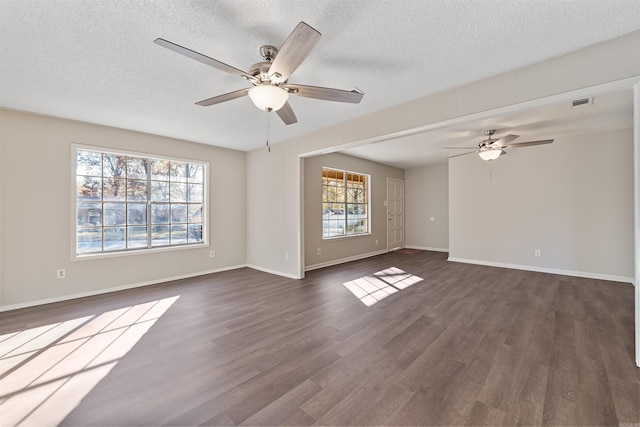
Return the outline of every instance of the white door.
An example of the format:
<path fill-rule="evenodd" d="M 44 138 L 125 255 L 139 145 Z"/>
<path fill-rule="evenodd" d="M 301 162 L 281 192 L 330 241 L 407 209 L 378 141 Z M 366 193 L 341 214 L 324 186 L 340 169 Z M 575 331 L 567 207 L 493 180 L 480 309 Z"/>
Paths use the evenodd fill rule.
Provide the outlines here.
<path fill-rule="evenodd" d="M 404 181 L 390 178 L 387 178 L 387 230 L 388 238 L 387 249 L 390 251 L 404 247 Z"/>

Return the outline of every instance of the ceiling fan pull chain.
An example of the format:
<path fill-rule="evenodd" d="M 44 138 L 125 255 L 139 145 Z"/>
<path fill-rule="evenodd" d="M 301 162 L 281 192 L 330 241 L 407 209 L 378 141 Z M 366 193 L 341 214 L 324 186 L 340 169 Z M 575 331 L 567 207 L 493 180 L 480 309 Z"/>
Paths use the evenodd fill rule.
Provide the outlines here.
<path fill-rule="evenodd" d="M 266 143 L 267 151 L 270 152 L 270 147 L 269 143 L 270 135 L 270 125 L 271 109 L 267 109 L 267 123 L 266 130 L 267 128 Z"/>

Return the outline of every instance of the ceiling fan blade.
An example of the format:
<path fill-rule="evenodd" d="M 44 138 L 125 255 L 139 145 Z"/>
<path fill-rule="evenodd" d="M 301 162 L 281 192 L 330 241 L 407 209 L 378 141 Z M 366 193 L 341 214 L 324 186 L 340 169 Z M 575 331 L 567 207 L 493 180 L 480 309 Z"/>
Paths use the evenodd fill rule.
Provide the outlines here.
<path fill-rule="evenodd" d="M 276 111 L 281 120 L 287 125 L 293 124 L 297 123 L 297 118 L 293 110 L 287 101 L 281 108 Z"/>
<path fill-rule="evenodd" d="M 156 38 L 154 43 L 185 56 L 228 73 L 239 75 L 249 80 L 254 81 L 255 77 L 241 70 L 214 59 L 174 43 L 161 38 Z"/>
<path fill-rule="evenodd" d="M 280 75 L 276 78 L 280 82 L 286 81 L 289 77 L 298 67 L 308 55 L 322 35 L 316 30 L 304 22 L 300 22 L 287 38 L 274 59 L 269 71 L 270 76 Z"/>
<path fill-rule="evenodd" d="M 456 149 L 473 150 L 477 150 L 477 147 L 443 147 L 443 149 Z"/>
<path fill-rule="evenodd" d="M 245 88 L 247 89 L 243 89 L 225 94 L 206 99 L 198 102 L 195 104 L 202 106 L 208 106 L 220 103 L 238 98 L 247 95 L 250 88 Z"/>
<path fill-rule="evenodd" d="M 507 145 L 503 147 L 511 148 L 515 148 L 526 147 L 531 146 L 548 144 L 552 143 L 555 139 L 547 139 L 549 140 L 544 140 L 525 142 Z"/>
<path fill-rule="evenodd" d="M 504 137 L 500 138 L 491 145 L 498 145 L 503 146 L 516 139 L 520 136 L 518 135 L 509 134 Z"/>
<path fill-rule="evenodd" d="M 478 150 L 470 152 L 469 152 L 456 155 L 450 156 L 447 158 L 453 158 L 466 155 L 474 153 L 478 152 L 476 151 Z"/>
<path fill-rule="evenodd" d="M 353 103 L 359 103 L 365 94 L 357 90 L 349 91 L 345 90 L 321 87 L 310 86 L 291 84 L 287 84 L 285 87 L 290 90 L 290 93 L 300 96 L 331 101 Z"/>

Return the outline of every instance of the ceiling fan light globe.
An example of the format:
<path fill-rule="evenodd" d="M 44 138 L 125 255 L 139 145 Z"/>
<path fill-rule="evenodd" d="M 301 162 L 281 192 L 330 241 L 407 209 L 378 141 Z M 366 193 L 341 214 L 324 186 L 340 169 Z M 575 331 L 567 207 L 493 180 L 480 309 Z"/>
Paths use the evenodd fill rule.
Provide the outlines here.
<path fill-rule="evenodd" d="M 266 84 L 255 86 L 248 91 L 249 96 L 256 107 L 262 110 L 269 111 L 277 111 L 287 102 L 289 95 L 287 91 L 277 86 Z"/>
<path fill-rule="evenodd" d="M 502 150 L 491 149 L 489 150 L 483 150 L 478 152 L 478 154 L 483 160 L 488 161 L 494 160 L 498 158 L 502 154 Z"/>

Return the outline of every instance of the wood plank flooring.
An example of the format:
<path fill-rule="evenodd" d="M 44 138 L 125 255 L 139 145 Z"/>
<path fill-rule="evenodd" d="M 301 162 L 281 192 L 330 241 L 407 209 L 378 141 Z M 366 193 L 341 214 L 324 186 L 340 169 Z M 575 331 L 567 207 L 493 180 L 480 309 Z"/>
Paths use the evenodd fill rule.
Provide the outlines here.
<path fill-rule="evenodd" d="M 0 313 L 0 367 L 0 419 L 19 425 L 243 425 L 614 425 L 640 423 L 640 370 L 633 363 L 633 285 L 627 284 L 446 262 L 446 254 L 424 251 L 414 254 L 388 254 L 310 272 L 303 281 L 286 279 L 246 268 L 99 296 Z M 342 283 L 395 266 L 424 280 L 367 308 Z"/>

